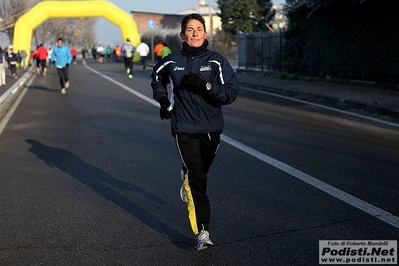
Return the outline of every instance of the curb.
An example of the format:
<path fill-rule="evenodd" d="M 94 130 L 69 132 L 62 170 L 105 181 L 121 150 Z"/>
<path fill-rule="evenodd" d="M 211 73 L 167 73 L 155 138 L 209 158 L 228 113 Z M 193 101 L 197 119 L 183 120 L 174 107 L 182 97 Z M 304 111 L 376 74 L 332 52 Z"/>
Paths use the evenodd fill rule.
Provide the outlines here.
<path fill-rule="evenodd" d="M 4 93 L 0 96 L 0 121 L 2 120 L 8 111 L 19 95 L 25 87 L 25 86 L 30 80 L 34 75 L 34 74 L 35 73 L 30 70 L 26 73 L 19 79 Z"/>
<path fill-rule="evenodd" d="M 239 82 L 240 86 L 251 88 L 253 89 L 266 91 L 285 96 L 299 99 L 306 100 L 311 102 L 324 104 L 328 106 L 338 108 L 343 110 L 356 109 L 367 111 L 367 112 L 384 116 L 387 116 L 395 119 L 399 119 L 399 110 L 396 111 L 391 109 L 378 106 L 368 103 L 364 103 L 352 100 L 316 94 L 301 92 L 278 88 L 270 87 L 271 86 L 258 85 L 245 82 Z"/>

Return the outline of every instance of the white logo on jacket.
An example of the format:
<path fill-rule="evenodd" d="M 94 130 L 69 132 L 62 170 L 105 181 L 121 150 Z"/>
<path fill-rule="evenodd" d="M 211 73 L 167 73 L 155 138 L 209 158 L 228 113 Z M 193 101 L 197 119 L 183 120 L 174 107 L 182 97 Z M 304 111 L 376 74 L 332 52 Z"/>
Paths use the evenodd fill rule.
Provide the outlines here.
<path fill-rule="evenodd" d="M 185 69 L 185 67 L 180 67 L 176 66 L 174 69 L 174 71 L 184 71 Z"/>
<path fill-rule="evenodd" d="M 211 66 L 201 66 L 200 71 L 200 72 L 205 71 L 211 71 Z"/>

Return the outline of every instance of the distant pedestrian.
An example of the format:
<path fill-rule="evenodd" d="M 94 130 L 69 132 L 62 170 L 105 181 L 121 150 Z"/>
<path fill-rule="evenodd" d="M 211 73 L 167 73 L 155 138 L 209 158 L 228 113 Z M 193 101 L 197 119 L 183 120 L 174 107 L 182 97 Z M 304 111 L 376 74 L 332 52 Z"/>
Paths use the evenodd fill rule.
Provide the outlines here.
<path fill-rule="evenodd" d="M 38 52 L 40 45 L 36 47 L 34 59 L 35 59 L 37 73 L 39 76 L 40 72 L 40 59 L 38 57 Z"/>
<path fill-rule="evenodd" d="M 6 74 L 7 64 L 5 55 L 4 51 L 1 46 L 0 49 L 0 86 L 6 85 Z"/>
<path fill-rule="evenodd" d="M 37 59 L 39 63 L 38 64 L 38 72 L 39 76 L 41 74 L 44 76 L 46 76 L 47 69 L 46 65 L 47 61 L 48 53 L 47 49 L 42 45 L 44 44 L 40 44 L 37 50 Z"/>
<path fill-rule="evenodd" d="M 111 46 L 109 44 L 108 47 L 106 49 L 107 61 L 110 62 L 112 61 L 112 57 L 111 59 L 113 52 L 113 48 L 109 47 Z"/>
<path fill-rule="evenodd" d="M 25 49 L 22 49 L 20 53 L 21 61 L 21 68 L 27 69 L 26 68 L 26 63 L 27 53 Z"/>
<path fill-rule="evenodd" d="M 52 62 L 55 61 L 55 65 L 57 69 L 57 72 L 59 79 L 61 87 L 61 93 L 64 94 L 66 93 L 66 89 L 68 89 L 70 84 L 69 83 L 69 66 L 72 61 L 72 55 L 69 49 L 66 45 L 63 44 L 63 40 L 64 39 L 60 38 L 57 41 L 57 45 L 53 50 L 51 60 Z"/>
<path fill-rule="evenodd" d="M 87 47 L 82 47 L 81 51 L 82 57 L 82 63 L 85 64 L 86 64 L 86 56 L 88 52 L 89 51 L 85 48 Z"/>
<path fill-rule="evenodd" d="M 127 38 L 125 43 L 122 45 L 121 50 L 122 54 L 124 58 L 124 63 L 126 71 L 127 74 L 129 78 L 133 78 L 133 57 L 135 52 L 135 48 L 131 43 L 129 38 Z"/>
<path fill-rule="evenodd" d="M 71 48 L 72 62 L 75 66 L 77 64 L 76 60 L 77 56 L 77 50 L 75 46 L 74 46 Z"/>
<path fill-rule="evenodd" d="M 162 42 L 159 42 L 159 43 L 155 45 L 154 50 L 154 54 L 156 55 L 157 61 L 161 60 L 162 56 L 161 51 L 163 47 L 164 46 Z"/>
<path fill-rule="evenodd" d="M 18 49 L 17 53 L 18 59 L 17 64 L 17 68 L 20 68 L 21 66 L 21 59 L 20 52 Z"/>
<path fill-rule="evenodd" d="M 140 60 L 142 65 L 143 70 L 145 69 L 146 65 L 146 60 L 147 56 L 149 53 L 150 49 L 148 45 L 145 42 L 141 41 L 141 42 L 138 46 L 136 50 L 136 52 L 138 52 L 140 56 Z"/>
<path fill-rule="evenodd" d="M 92 55 L 94 62 L 97 62 L 97 50 L 95 46 L 93 46 L 91 50 L 92 54 Z"/>
<path fill-rule="evenodd" d="M 118 62 L 120 62 L 120 58 L 122 53 L 121 52 L 121 46 L 120 48 L 117 44 L 116 47 L 114 49 L 114 53 L 116 58 L 116 62 L 120 63 Z"/>
<path fill-rule="evenodd" d="M 15 53 L 12 45 L 11 44 L 8 48 L 8 52 L 6 55 L 6 59 L 11 72 L 13 78 L 15 79 L 19 78 L 17 76 L 17 69 L 16 67 L 18 63 L 19 59 L 17 54 Z"/>
<path fill-rule="evenodd" d="M 51 57 L 52 51 L 53 51 L 51 47 L 48 49 L 48 62 L 51 68 L 55 67 L 54 66 L 51 61 Z"/>
<path fill-rule="evenodd" d="M 103 63 L 104 61 L 105 54 L 105 50 L 103 46 L 100 43 L 97 47 L 96 51 L 98 58 L 99 63 Z"/>
<path fill-rule="evenodd" d="M 163 58 L 172 53 L 171 49 L 168 47 L 166 43 L 163 43 L 163 48 L 161 50 L 161 58 Z"/>
<path fill-rule="evenodd" d="M 36 59 L 37 51 L 37 47 L 36 49 L 31 51 L 30 53 L 30 57 L 29 66 L 33 65 L 31 64 L 36 64 Z"/>

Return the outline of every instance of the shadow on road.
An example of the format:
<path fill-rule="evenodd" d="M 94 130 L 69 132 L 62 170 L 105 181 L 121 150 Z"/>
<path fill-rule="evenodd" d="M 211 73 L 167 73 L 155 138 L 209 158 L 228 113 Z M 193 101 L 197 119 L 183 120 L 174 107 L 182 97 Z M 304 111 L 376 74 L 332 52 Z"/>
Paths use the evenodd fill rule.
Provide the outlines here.
<path fill-rule="evenodd" d="M 28 86 L 28 89 L 40 90 L 47 91 L 56 92 L 58 92 L 62 89 L 52 89 L 47 87 L 41 86 Z"/>
<path fill-rule="evenodd" d="M 52 167 L 56 167 L 63 171 L 82 183 L 88 186 L 104 198 L 122 208 L 146 225 L 163 234 L 167 235 L 171 243 L 180 249 L 187 249 L 193 247 L 192 239 L 171 228 L 162 222 L 145 209 L 136 204 L 113 189 L 113 188 L 136 192 L 151 200 L 159 204 L 165 205 L 164 201 L 154 194 L 132 184 L 118 180 L 101 169 L 86 162 L 75 154 L 66 150 L 46 145 L 36 140 L 28 139 L 25 141 L 32 146 L 29 150 L 39 158 L 46 162 L 46 164 Z"/>

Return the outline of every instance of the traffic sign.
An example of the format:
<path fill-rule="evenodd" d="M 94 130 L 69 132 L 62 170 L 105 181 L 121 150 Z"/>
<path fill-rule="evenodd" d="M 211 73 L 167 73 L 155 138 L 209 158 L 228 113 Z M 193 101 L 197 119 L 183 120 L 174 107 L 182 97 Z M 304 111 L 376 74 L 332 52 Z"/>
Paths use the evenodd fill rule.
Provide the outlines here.
<path fill-rule="evenodd" d="M 148 29 L 153 30 L 155 28 L 155 24 L 154 20 L 148 20 Z"/>

